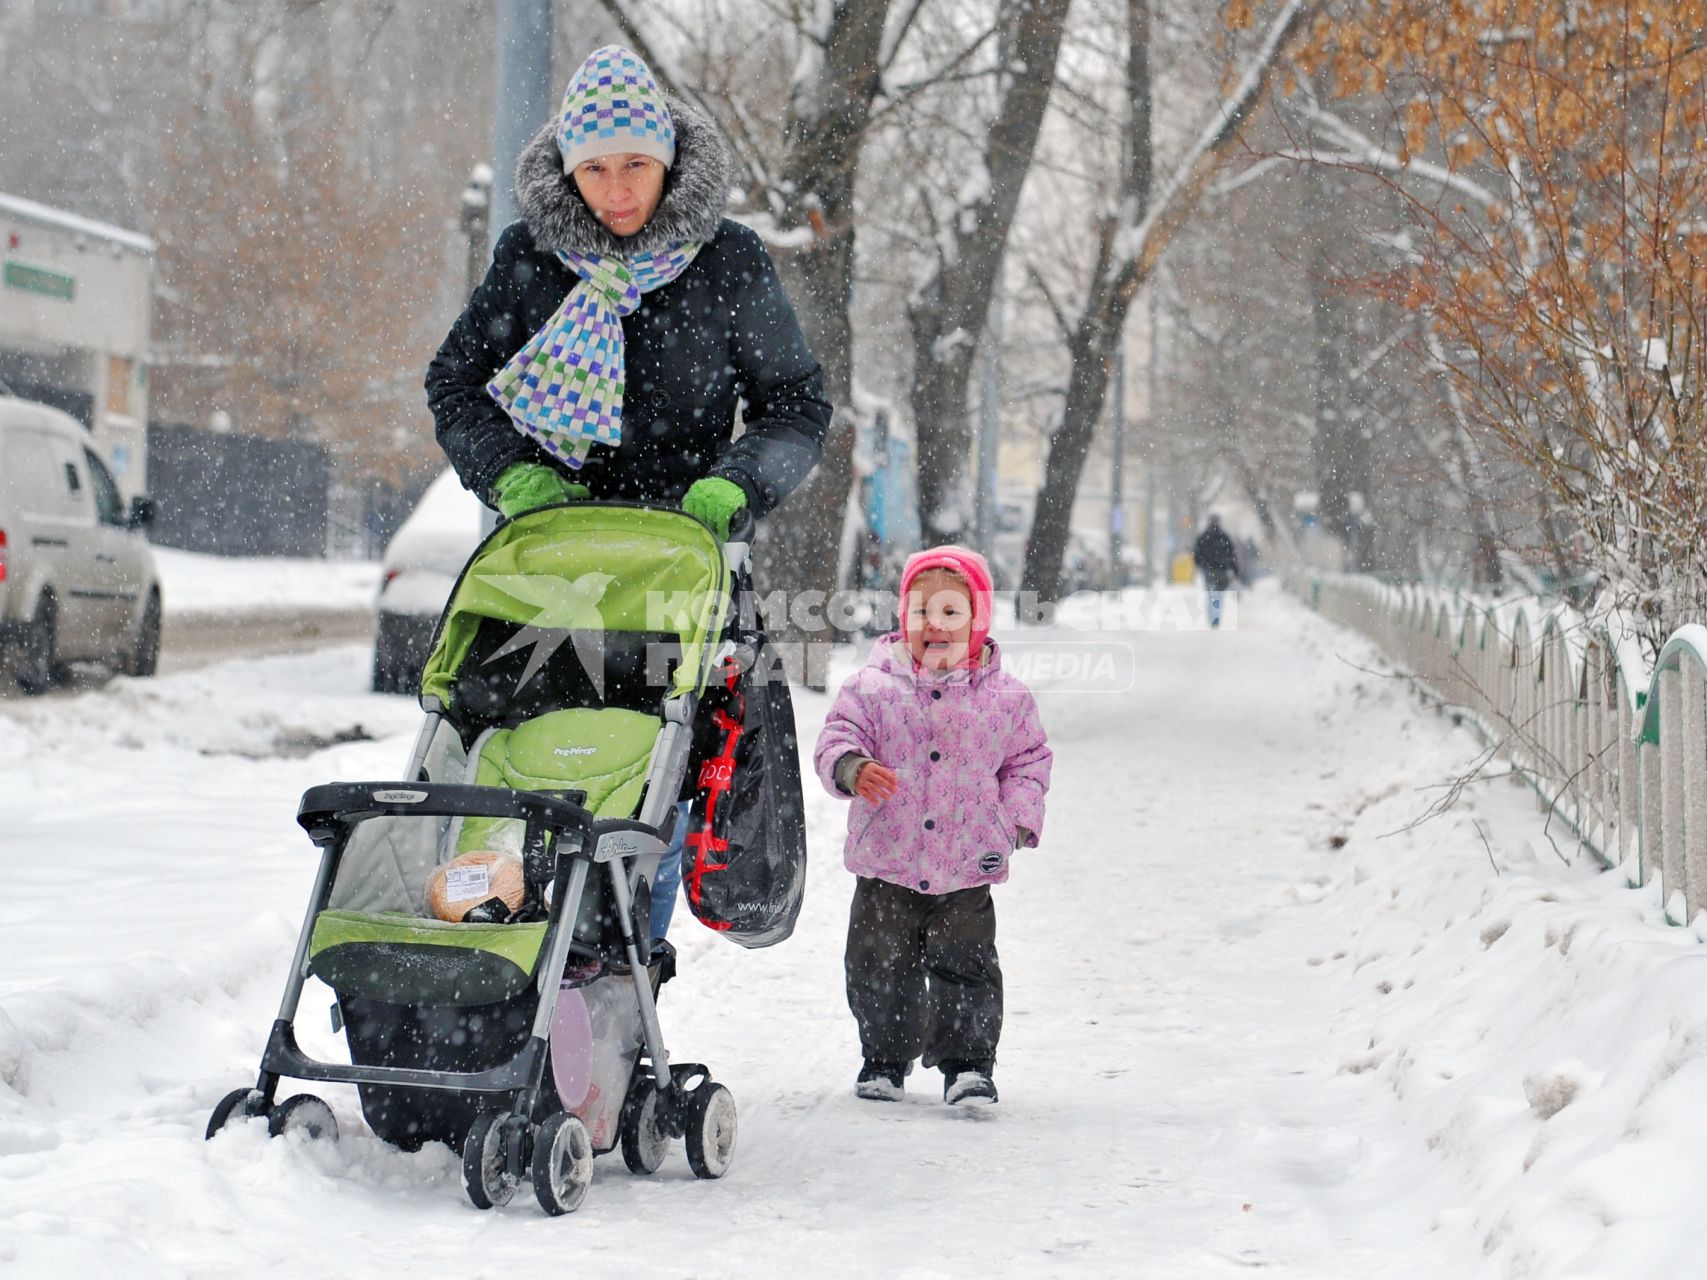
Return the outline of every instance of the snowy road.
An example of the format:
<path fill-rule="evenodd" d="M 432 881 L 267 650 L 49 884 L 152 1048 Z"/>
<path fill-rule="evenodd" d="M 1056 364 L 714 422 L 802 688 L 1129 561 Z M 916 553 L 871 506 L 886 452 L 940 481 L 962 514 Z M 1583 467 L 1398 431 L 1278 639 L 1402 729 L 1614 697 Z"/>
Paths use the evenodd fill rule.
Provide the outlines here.
<path fill-rule="evenodd" d="M 161 659 L 162 672 L 185 671 L 223 657 L 297 652 L 338 642 L 371 641 L 381 565 L 373 561 L 324 561 L 278 558 L 262 560 L 212 556 L 157 547 L 167 605 Z"/>
<path fill-rule="evenodd" d="M 448 1150 L 401 1155 L 365 1135 L 351 1088 L 326 1088 L 346 1135 L 335 1149 L 267 1139 L 257 1124 L 202 1142 L 207 1111 L 225 1090 L 251 1080 L 311 879 L 313 851 L 291 821 L 300 791 L 317 781 L 395 774 L 418 714 L 406 700 L 367 696 L 365 647 L 242 661 L 0 710 L 0 1082 L 0 1274 L 31 1276 L 513 1276 L 538 1268 L 590 1276 L 1134 1276 L 1168 1280 L 1260 1274 L 1301 1278 L 1692 1275 L 1704 1237 L 1685 1189 L 1707 1171 L 1707 962 L 1693 933 L 1658 926 L 1656 904 L 1615 877 L 1556 859 L 1526 791 L 1483 785 L 1453 814 L 1390 838 L 1477 754 L 1474 741 L 1375 675 L 1370 650 L 1271 590 L 1246 603 L 1237 631 L 1141 630 L 1093 638 L 1132 646 L 1138 679 L 1125 693 L 1038 689 L 1058 758 L 1042 849 L 1023 855 L 997 902 L 1009 1004 L 993 1114 L 947 1111 L 936 1080 L 916 1074 L 905 1105 L 862 1104 L 850 1094 L 858 1050 L 840 988 L 841 940 L 852 881 L 838 864 L 842 806 L 814 789 L 808 798 L 815 864 L 799 933 L 776 950 L 745 954 L 677 915 L 684 970 L 661 1009 L 673 1052 L 707 1062 L 741 1103 L 740 1149 L 725 1181 L 696 1183 L 678 1149 L 659 1176 L 641 1181 L 606 1156 L 580 1213 L 547 1221 L 529 1201 L 489 1215 L 467 1206 Z M 323 994 L 308 997 L 300 1023 L 310 1048 L 333 1053 Z M 809 746 L 828 698 L 802 694 L 796 708 Z"/>
<path fill-rule="evenodd" d="M 324 561 L 278 558 L 222 557 L 155 547 L 166 606 L 158 670 L 164 673 L 184 672 L 226 659 L 276 653 L 296 653 L 337 643 L 371 640 L 374 624 L 374 603 L 381 567 L 374 561 Z M 41 697 L 56 701 L 101 687 L 111 674 L 101 665 L 77 663 L 71 666 L 63 686 Z M 0 703 L 26 699 L 10 679 L 0 680 Z"/>

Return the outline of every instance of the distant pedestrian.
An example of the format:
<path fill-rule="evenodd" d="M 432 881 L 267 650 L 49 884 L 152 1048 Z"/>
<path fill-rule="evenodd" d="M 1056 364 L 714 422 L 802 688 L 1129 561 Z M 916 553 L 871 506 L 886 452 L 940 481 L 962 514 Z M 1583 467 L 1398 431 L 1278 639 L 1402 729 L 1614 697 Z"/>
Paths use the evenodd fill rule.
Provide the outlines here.
<path fill-rule="evenodd" d="M 1222 527 L 1218 515 L 1211 514 L 1204 529 L 1194 543 L 1193 556 L 1198 571 L 1203 577 L 1207 598 L 1208 617 L 1211 628 L 1218 628 L 1222 618 L 1225 594 L 1240 571 L 1237 550 L 1232 539 Z"/>
<path fill-rule="evenodd" d="M 843 684 L 814 750 L 817 772 L 833 796 L 853 797 L 844 860 L 857 877 L 844 960 L 848 1000 L 858 1025 L 864 1061 L 854 1091 L 865 1100 L 899 1100 L 914 1058 L 943 1070 L 945 1102 L 989 1104 L 998 1100 L 992 1074 L 1003 1017 L 1003 982 L 996 949 L 992 885 L 1006 881 L 1012 852 L 1038 843 L 1052 758 L 1034 699 L 1021 680 L 1001 668 L 998 646 L 988 638 L 992 599 L 990 571 L 982 556 L 957 546 L 941 546 L 910 556 L 901 576 L 901 630 L 878 639 L 866 665 Z"/>

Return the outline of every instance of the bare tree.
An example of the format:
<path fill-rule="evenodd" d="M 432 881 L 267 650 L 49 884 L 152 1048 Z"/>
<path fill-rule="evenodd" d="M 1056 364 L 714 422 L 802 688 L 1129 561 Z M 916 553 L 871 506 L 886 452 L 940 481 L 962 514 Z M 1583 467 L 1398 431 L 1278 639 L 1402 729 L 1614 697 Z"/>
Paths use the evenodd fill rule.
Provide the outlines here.
<path fill-rule="evenodd" d="M 964 527 L 963 475 L 972 439 L 967 404 L 974 352 L 990 306 L 1022 188 L 1029 173 L 1051 91 L 1070 0 L 1002 0 L 996 17 L 1003 31 L 997 63 L 997 105 L 961 182 L 939 202 L 927 186 L 919 201 L 932 257 L 930 271 L 907 299 L 913 351 L 910 399 L 917 439 L 918 502 L 927 544 L 956 538 Z"/>
<path fill-rule="evenodd" d="M 1060 424 L 1054 434 L 1035 511 L 1021 587 L 1046 602 L 1058 597 L 1074 496 L 1105 400 L 1114 355 L 1133 299 L 1178 231 L 1191 219 L 1217 168 L 1265 98 L 1287 50 L 1309 26 L 1317 0 L 1289 0 L 1273 20 L 1242 78 L 1217 108 L 1158 195 L 1152 200 L 1152 153 L 1149 52 L 1151 15 L 1148 0 L 1128 0 L 1126 90 L 1130 151 L 1122 169 L 1117 206 L 1097 227 L 1093 274 L 1084 307 L 1074 317 L 1041 279 L 1038 283 L 1049 298 L 1070 355 L 1071 369 Z"/>
<path fill-rule="evenodd" d="M 156 419 L 200 423 L 222 410 L 245 432 L 309 437 L 335 450 L 348 479 L 371 475 L 414 483 L 442 462 L 419 389 L 421 369 L 462 299 L 443 287 L 454 235 L 448 224 L 472 161 L 485 156 L 490 86 L 457 61 L 432 56 L 453 43 L 482 68 L 483 0 L 418 0 L 400 22 L 395 0 L 178 0 L 167 4 L 113 7 L 99 18 L 66 16 L 73 6 L 7 6 L 0 14 L 0 143 L 9 191 L 145 231 L 157 241 L 150 409 Z"/>

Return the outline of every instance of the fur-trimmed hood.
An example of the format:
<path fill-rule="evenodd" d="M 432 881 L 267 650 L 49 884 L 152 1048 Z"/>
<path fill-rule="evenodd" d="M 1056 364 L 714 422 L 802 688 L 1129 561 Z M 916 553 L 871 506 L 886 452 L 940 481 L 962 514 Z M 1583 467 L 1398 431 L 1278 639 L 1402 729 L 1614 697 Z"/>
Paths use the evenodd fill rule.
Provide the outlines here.
<path fill-rule="evenodd" d="M 631 237 L 618 237 L 597 220 L 582 199 L 571 176 L 564 174 L 555 121 L 543 128 L 522 151 L 514 174 L 519 211 L 540 248 L 550 251 L 574 251 L 627 259 L 681 242 L 709 242 L 719 230 L 730 189 L 731 162 L 727 145 L 709 116 L 676 95 L 663 94 L 676 129 L 677 160 L 668 173 L 659 206 L 645 226 Z"/>

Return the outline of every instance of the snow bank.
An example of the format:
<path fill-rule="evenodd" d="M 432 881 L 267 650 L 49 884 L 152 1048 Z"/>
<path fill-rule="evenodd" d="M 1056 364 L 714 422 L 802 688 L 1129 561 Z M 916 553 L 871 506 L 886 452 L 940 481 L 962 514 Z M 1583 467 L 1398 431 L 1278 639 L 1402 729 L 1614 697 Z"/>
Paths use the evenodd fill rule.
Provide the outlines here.
<path fill-rule="evenodd" d="M 168 615 L 297 614 L 307 611 L 370 611 L 378 589 L 380 570 L 378 561 L 336 561 L 303 559 L 223 557 L 158 547 L 153 550 L 162 580 L 163 602 Z"/>
<path fill-rule="evenodd" d="M 1656 888 L 1633 889 L 1615 872 L 1601 872 L 1561 824 L 1538 814 L 1532 793 L 1497 764 L 1445 815 L 1426 817 L 1450 780 L 1469 776 L 1480 745 L 1467 731 L 1442 732 L 1444 722 L 1390 682 L 1359 676 L 1338 695 L 1387 710 L 1360 720 L 1371 728 L 1399 713 L 1403 749 L 1366 752 L 1355 780 L 1328 809 L 1346 857 L 1316 899 L 1322 936 L 1304 962 L 1338 984 L 1345 1011 L 1332 1028 L 1339 1073 L 1377 1080 L 1398 1104 L 1408 1139 L 1443 1163 L 1463 1188 L 1434 1218 L 1434 1228 L 1487 1259 L 1487 1275 L 1538 1277 L 1588 1275 L 1646 1280 L 1698 1275 L 1707 1233 L 1692 1200 L 1707 1176 L 1707 953 L 1695 931 L 1667 926 Z M 1323 626 L 1317 643 L 1372 671 L 1383 665 L 1367 643 Z"/>

